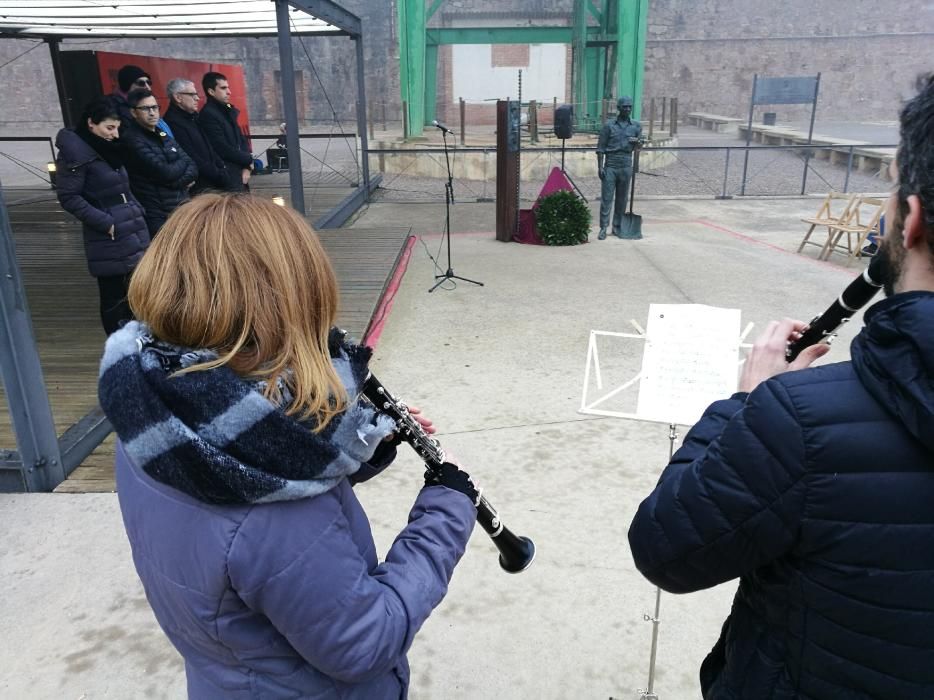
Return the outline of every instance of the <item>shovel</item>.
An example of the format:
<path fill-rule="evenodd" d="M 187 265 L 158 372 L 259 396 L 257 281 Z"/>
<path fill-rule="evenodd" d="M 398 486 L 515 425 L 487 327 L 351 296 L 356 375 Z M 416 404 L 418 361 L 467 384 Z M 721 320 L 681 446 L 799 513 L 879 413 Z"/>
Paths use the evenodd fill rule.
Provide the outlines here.
<path fill-rule="evenodd" d="M 629 203 L 629 213 L 623 215 L 620 229 L 617 235 L 620 239 L 631 240 L 639 240 L 643 238 L 642 233 L 642 216 L 633 214 L 633 204 L 635 189 L 635 183 L 636 175 L 639 170 L 639 150 L 635 152 L 633 174 L 631 179 Z"/>

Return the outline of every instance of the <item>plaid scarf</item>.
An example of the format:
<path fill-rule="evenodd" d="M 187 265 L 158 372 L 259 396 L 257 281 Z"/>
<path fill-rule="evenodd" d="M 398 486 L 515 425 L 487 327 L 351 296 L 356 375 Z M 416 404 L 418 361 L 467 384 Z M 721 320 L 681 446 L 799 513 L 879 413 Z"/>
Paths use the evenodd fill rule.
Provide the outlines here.
<path fill-rule="evenodd" d="M 262 395 L 263 383 L 244 380 L 226 366 L 172 377 L 176 371 L 218 357 L 213 350 L 180 348 L 155 340 L 146 326 L 134 320 L 108 338 L 100 370 L 98 399 L 130 457 L 152 478 L 209 504 L 247 504 L 306 498 L 326 492 L 371 459 L 378 444 L 393 431 L 393 420 L 356 401 L 367 372 L 370 349 L 343 343 L 343 334 L 334 329 L 328 341 L 332 362 L 353 403 L 318 433 L 313 433 L 314 423 L 288 415 Z"/>

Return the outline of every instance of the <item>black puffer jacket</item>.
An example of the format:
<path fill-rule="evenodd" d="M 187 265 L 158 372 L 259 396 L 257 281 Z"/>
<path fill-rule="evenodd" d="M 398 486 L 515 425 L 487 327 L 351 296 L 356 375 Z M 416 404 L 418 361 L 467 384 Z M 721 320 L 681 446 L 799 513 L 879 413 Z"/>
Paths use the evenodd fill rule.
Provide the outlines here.
<path fill-rule="evenodd" d="M 238 190 L 242 181 L 242 170 L 252 166 L 253 160 L 248 144 L 237 122 L 239 110 L 209 97 L 199 114 L 199 123 L 214 149 L 224 162 L 231 182 L 238 183 L 236 186 Z"/>
<path fill-rule="evenodd" d="M 160 130 L 150 131 L 141 127 L 135 122 L 128 125 L 122 136 L 127 146 L 127 166 L 133 191 L 145 209 L 147 218 L 164 220 L 172 211 L 189 198 L 189 184 L 195 181 L 198 173 L 195 163 L 173 139 Z"/>
<path fill-rule="evenodd" d="M 240 189 L 241 178 L 237 177 L 236 186 L 232 186 L 225 164 L 213 147 L 200 126 L 198 113 L 189 113 L 172 104 L 164 115 L 164 119 L 173 132 L 175 139 L 186 153 L 195 161 L 198 171 L 198 177 L 191 191 L 192 195 L 209 189 L 235 191 Z"/>
<path fill-rule="evenodd" d="M 641 505 L 628 534 L 635 562 L 645 576 L 666 590 L 682 593 L 702 589 L 739 577 L 739 589 L 719 643 L 701 668 L 701 685 L 707 700 L 825 699 L 829 698 L 903 700 L 934 698 L 934 292 L 910 292 L 882 301 L 866 312 L 866 326 L 852 343 L 852 361 L 778 375 L 748 395 L 714 403 L 690 432 L 650 497 Z"/>
<path fill-rule="evenodd" d="M 57 161 L 57 196 L 62 207 L 82 222 L 85 248 L 89 271 L 95 277 L 126 275 L 134 269 L 148 246 L 150 239 L 145 222 L 143 209 L 130 190 L 129 179 L 125 168 L 114 169 L 84 140 L 72 130 L 62 129 L 56 137 L 56 145 L 59 150 Z M 108 232 L 112 225 L 114 229 L 113 237 Z"/>

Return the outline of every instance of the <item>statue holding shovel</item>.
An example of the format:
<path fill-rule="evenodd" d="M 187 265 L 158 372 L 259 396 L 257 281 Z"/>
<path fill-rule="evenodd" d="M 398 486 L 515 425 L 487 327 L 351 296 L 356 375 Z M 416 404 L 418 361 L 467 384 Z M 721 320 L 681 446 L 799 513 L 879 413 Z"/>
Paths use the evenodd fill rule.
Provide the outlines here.
<path fill-rule="evenodd" d="M 639 122 L 631 119 L 633 101 L 631 97 L 625 96 L 617 100 L 618 116 L 605 124 L 599 136 L 597 150 L 598 174 L 602 182 L 600 216 L 600 228 L 598 237 L 601 241 L 606 238 L 611 208 L 613 208 L 613 219 L 612 234 L 621 238 L 641 238 L 639 231 L 629 231 L 623 220 L 629 196 L 630 183 L 633 176 L 633 153 L 642 142 L 642 128 Z"/>

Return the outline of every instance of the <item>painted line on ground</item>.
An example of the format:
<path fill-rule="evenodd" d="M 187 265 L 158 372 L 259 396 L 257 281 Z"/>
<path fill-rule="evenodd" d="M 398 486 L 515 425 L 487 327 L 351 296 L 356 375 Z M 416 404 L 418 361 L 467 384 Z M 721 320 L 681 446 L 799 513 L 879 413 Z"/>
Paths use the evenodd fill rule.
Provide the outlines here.
<path fill-rule="evenodd" d="M 378 343 L 387 318 L 392 308 L 395 297 L 401 285 L 402 280 L 406 272 L 417 238 L 411 235 L 407 238 L 402 254 L 390 280 L 383 292 L 377 305 L 377 309 L 373 316 L 374 320 L 371 324 L 361 344 L 375 349 Z"/>

